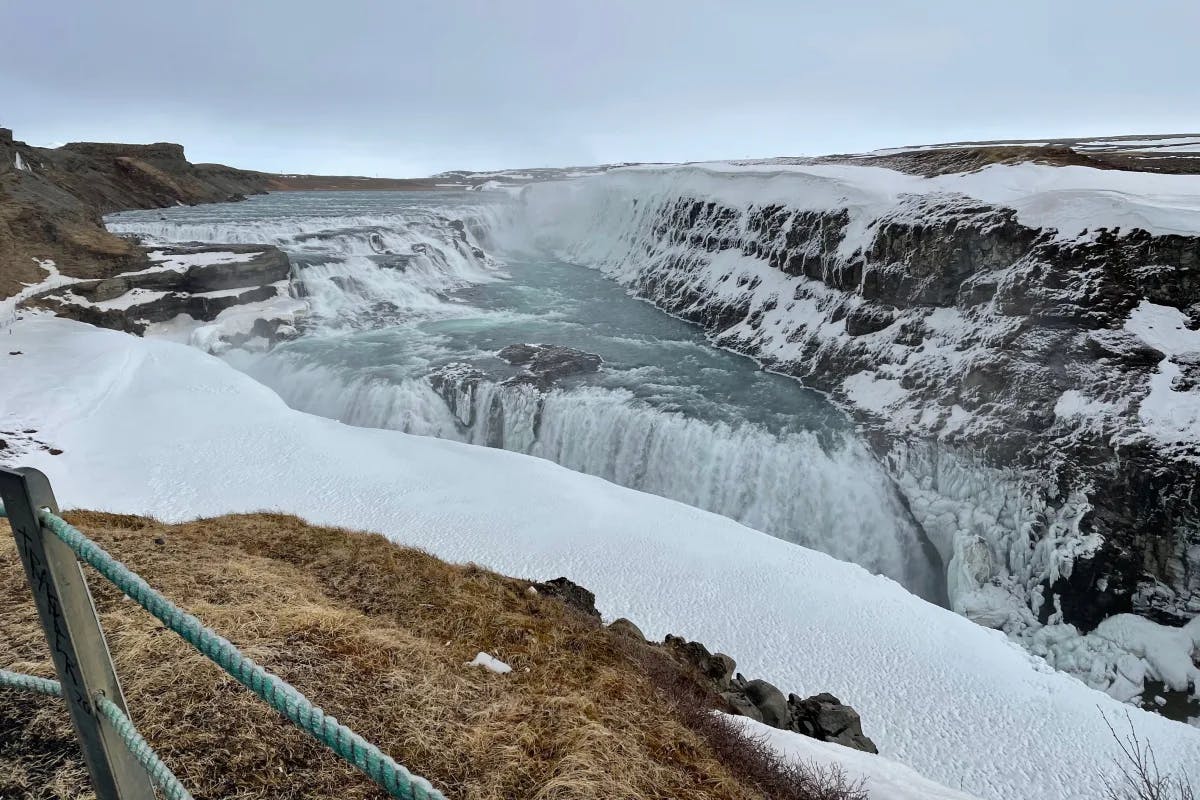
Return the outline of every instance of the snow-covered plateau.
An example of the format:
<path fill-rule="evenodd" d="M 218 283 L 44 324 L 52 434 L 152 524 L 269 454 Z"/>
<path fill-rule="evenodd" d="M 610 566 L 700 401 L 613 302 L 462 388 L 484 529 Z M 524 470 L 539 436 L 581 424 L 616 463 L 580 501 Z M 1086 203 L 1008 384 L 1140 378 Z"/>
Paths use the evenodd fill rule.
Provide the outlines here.
<path fill-rule="evenodd" d="M 876 800 L 915 800 L 920 797 L 1071 800 L 1101 797 L 1120 752 L 1104 720 L 1124 724 L 1125 714 L 1165 768 L 1187 771 L 1200 764 L 1200 730 L 1122 704 L 1053 669 L 1001 634 L 913 596 L 891 580 L 680 503 L 628 489 L 525 455 L 397 432 L 356 427 L 290 409 L 273 391 L 197 348 L 27 313 L 5 335 L 5 387 L 0 396 L 0 424 L 18 462 L 47 472 L 62 505 L 152 515 L 168 521 L 267 508 L 293 512 L 313 522 L 373 530 L 455 561 L 472 561 L 514 575 L 544 577 L 565 574 L 594 590 L 606 616 L 634 618 L 649 636 L 679 633 L 735 655 L 742 669 L 799 692 L 831 691 L 857 708 L 883 757 L 873 757 L 770 730 L 772 742 L 784 752 L 844 764 L 851 775 L 865 776 Z M 23 445 L 23 430 L 58 452 Z"/>

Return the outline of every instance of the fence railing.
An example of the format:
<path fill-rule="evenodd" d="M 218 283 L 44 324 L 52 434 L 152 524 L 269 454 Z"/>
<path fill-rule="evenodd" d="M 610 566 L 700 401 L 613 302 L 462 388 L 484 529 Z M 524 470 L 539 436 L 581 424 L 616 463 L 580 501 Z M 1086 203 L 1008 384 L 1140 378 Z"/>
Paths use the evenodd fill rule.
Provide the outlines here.
<path fill-rule="evenodd" d="M 325 712 L 291 685 L 262 668 L 222 637 L 185 612 L 59 516 L 50 483 L 40 471 L 27 468 L 15 470 L 0 469 L 0 516 L 8 516 L 59 680 L 53 681 L 0 669 L 0 686 L 59 696 L 65 699 L 98 800 L 153 800 L 155 784 L 172 800 L 190 799 L 190 794 L 139 734 L 131 721 L 80 562 L 86 563 L 291 722 L 350 763 L 394 797 L 416 800 L 446 800 L 428 781 L 409 772 L 375 746 Z"/>

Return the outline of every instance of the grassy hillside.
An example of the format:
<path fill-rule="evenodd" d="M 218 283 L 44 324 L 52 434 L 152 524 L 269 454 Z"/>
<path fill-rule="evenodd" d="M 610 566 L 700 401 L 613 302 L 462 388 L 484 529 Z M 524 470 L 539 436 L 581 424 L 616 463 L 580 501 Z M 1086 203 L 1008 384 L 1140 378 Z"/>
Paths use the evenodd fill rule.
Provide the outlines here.
<path fill-rule="evenodd" d="M 765 749 L 707 710 L 720 704 L 694 672 L 664 648 L 601 626 L 594 618 L 529 589 L 531 584 L 472 566 L 455 566 L 376 536 L 310 526 L 294 517 L 270 514 L 237 515 L 170 526 L 144 518 L 82 512 L 68 515 L 69 520 L 165 593 L 332 713 L 453 798 L 842 798 L 856 795 L 839 778 L 780 763 Z M 139 728 L 197 798 L 375 798 L 384 793 L 298 731 L 93 573 L 89 579 L 133 717 Z M 65 709 L 58 700 L 0 690 L 0 798 L 91 798 Z M 52 676 L 47 650 L 7 524 L 0 524 L 0 667 Z M 465 665 L 482 650 L 513 666 L 507 676 Z"/>

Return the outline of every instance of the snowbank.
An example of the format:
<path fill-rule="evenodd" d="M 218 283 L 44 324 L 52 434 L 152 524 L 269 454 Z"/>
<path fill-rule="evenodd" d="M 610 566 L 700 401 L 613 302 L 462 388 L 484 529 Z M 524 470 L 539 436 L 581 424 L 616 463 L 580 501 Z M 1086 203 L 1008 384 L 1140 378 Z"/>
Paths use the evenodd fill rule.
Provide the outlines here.
<path fill-rule="evenodd" d="M 630 490 L 526 456 L 393 432 L 352 427 L 291 410 L 274 393 L 217 359 L 173 342 L 145 340 L 60 319 L 33 316 L 12 325 L 11 350 L 0 400 L 0 431 L 30 429 L 62 455 L 28 451 L 21 462 L 48 472 L 62 504 L 177 519 L 270 508 L 292 512 L 316 523 L 376 530 L 454 561 L 473 561 L 506 573 L 541 578 L 567 575 L 593 590 L 605 614 L 633 618 L 652 638 L 675 632 L 736 656 L 740 669 L 800 694 L 829 691 L 861 711 L 865 727 L 884 755 L 940 782 L 988 799 L 1092 800 L 1103 794 L 1103 780 L 1119 751 L 1102 720 L 1130 713 L 1138 734 L 1153 745 L 1161 765 L 1200 764 L 1200 731 L 1120 704 L 1047 666 L 999 634 L 916 598 L 891 581 L 688 506 Z"/>
<path fill-rule="evenodd" d="M 924 177 L 881 167 L 837 164 L 797 165 L 764 163 L 738 164 L 717 162 L 686 165 L 633 167 L 609 172 L 601 181 L 635 180 L 646 173 L 657 173 L 663 185 L 685 180 L 693 196 L 706 192 L 714 199 L 733 205 L 780 202 L 795 208 L 828 209 L 849 208 L 863 224 L 857 228 L 865 236 L 868 222 L 899 205 L 904 195 L 959 194 L 975 200 L 1015 209 L 1019 222 L 1031 228 L 1057 229 L 1063 238 L 1071 239 L 1096 228 L 1142 228 L 1153 234 L 1193 234 L 1200 231 L 1200 182 L 1193 176 L 1096 169 L 1078 166 L 1062 167 L 1030 163 L 992 165 L 974 172 Z M 848 252 L 868 242 L 863 236 L 851 236 L 843 246 Z M 753 175 L 761 180 L 744 180 Z"/>
<path fill-rule="evenodd" d="M 62 275 L 59 271 L 55 262 L 49 259 L 40 260 L 33 259 L 40 267 L 48 273 L 47 277 L 38 283 L 26 284 L 24 289 L 9 297 L 0 299 L 0 327 L 6 327 L 16 319 L 18 305 L 28 299 L 44 291 L 76 283 L 79 279 Z"/>
<path fill-rule="evenodd" d="M 974 800 L 974 796 L 936 784 L 926 779 L 908 767 L 886 758 L 855 750 L 830 742 L 824 742 L 790 731 L 780 730 L 744 717 L 729 716 L 751 735 L 763 739 L 790 761 L 813 765 L 822 769 L 840 768 L 850 782 L 861 782 L 871 800 Z"/>

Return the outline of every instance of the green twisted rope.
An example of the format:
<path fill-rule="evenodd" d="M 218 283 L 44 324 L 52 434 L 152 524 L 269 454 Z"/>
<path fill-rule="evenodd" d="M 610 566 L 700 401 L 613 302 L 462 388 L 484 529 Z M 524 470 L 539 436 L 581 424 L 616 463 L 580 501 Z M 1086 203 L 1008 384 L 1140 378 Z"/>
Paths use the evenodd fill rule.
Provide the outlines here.
<path fill-rule="evenodd" d="M 287 682 L 271 674 L 243 654 L 230 642 L 206 627 L 195 617 L 185 612 L 148 585 L 145 581 L 60 517 L 45 509 L 40 512 L 40 522 L 74 551 L 79 558 L 92 566 L 118 588 L 286 718 L 357 768 L 393 796 L 405 800 L 446 800 L 444 796 L 425 779 L 410 772 L 362 737 L 323 711 Z"/>
<path fill-rule="evenodd" d="M 0 685 L 48 696 L 61 697 L 61 684 L 56 680 L 41 678 L 36 676 L 0 669 Z"/>
<path fill-rule="evenodd" d="M 153 749 L 136 729 L 131 719 L 123 712 L 119 706 L 107 697 L 100 695 L 95 698 L 98 710 L 110 723 L 131 753 L 146 770 L 152 782 L 162 789 L 168 800 L 193 800 L 192 796 L 179 780 L 159 758 Z"/>
<path fill-rule="evenodd" d="M 116 703 L 101 694 L 95 698 L 97 709 L 109 722 L 138 762 L 143 766 L 154 784 L 162 790 L 164 796 L 169 800 L 193 800 L 192 796 L 169 768 L 159 758 L 152 748 L 139 733 L 131 720 Z M 54 697 L 62 697 L 61 684 L 57 681 L 0 669 L 0 685 Z"/>

